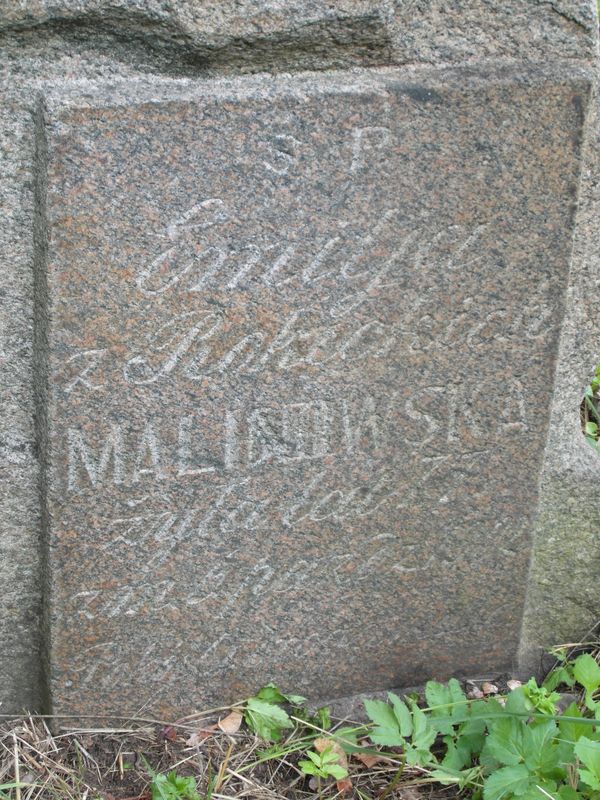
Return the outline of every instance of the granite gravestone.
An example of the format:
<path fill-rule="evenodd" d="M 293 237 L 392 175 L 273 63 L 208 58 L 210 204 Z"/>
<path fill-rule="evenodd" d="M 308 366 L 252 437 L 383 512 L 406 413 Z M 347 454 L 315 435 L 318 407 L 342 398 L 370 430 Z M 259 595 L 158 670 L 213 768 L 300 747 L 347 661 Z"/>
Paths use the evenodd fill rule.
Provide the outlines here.
<path fill-rule="evenodd" d="M 507 644 L 516 645 L 527 576 L 530 531 L 546 425 L 535 410 L 550 403 L 549 372 L 557 345 L 569 263 L 570 229 L 579 172 L 580 134 L 589 92 L 587 77 L 575 71 L 567 84 L 553 83 L 533 68 L 525 71 L 420 72 L 410 76 L 396 69 L 205 82 L 183 91 L 176 85 L 84 96 L 56 93 L 48 98 L 42 127 L 47 159 L 47 273 L 50 568 L 53 694 L 58 707 L 113 712 L 147 703 L 164 714 L 246 695 L 268 680 L 323 698 L 413 683 L 424 677 L 506 663 Z"/>
<path fill-rule="evenodd" d="M 581 435 L 578 406 L 599 354 L 596 287 L 600 285 L 600 124 L 588 90 L 597 67 L 598 23 L 595 0 L 478 0 L 455 4 L 442 0 L 230 0 L 209 4 L 193 0 L 0 0 L 0 521 L 0 700 L 2 713 L 36 710 L 170 713 L 243 695 L 270 679 L 314 699 L 517 665 L 536 671 L 541 647 L 582 636 L 598 617 L 599 461 Z"/>

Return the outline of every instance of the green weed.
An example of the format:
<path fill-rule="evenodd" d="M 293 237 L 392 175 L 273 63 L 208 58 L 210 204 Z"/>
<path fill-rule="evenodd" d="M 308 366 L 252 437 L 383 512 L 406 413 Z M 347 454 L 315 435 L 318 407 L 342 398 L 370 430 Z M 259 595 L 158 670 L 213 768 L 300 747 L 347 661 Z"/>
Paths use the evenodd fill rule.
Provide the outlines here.
<path fill-rule="evenodd" d="M 306 698 L 299 695 L 285 695 L 273 684 L 268 684 L 255 695 L 245 702 L 244 719 L 249 728 L 255 732 L 262 739 L 272 742 L 279 742 L 286 729 L 293 729 L 295 725 L 304 723 L 315 728 L 326 729 L 330 727 L 331 721 L 329 709 L 325 707 L 317 710 L 314 715 L 310 714 L 306 707 Z M 289 709 L 289 714 L 285 707 Z"/>
<path fill-rule="evenodd" d="M 174 769 L 167 774 L 159 773 L 155 772 L 146 759 L 142 756 L 144 762 L 147 770 L 151 778 L 150 786 L 151 796 L 151 800 L 201 800 L 197 790 L 196 781 L 193 776 L 179 776 Z"/>
<path fill-rule="evenodd" d="M 595 369 L 594 376 L 589 385 L 586 387 L 581 407 L 581 416 L 583 432 L 590 445 L 600 452 L 600 364 Z"/>
<path fill-rule="evenodd" d="M 194 776 L 180 776 L 173 770 L 166 775 L 159 773 L 153 775 L 150 786 L 152 800 L 201 800 L 197 791 L 196 782 Z"/>
<path fill-rule="evenodd" d="M 340 780 L 344 778 L 348 775 L 348 770 L 341 766 L 338 761 L 339 757 L 333 748 L 332 744 L 321 752 L 307 751 L 308 760 L 300 760 L 297 764 L 304 774 L 326 779 L 331 777 Z"/>
<path fill-rule="evenodd" d="M 539 686 L 534 679 L 510 692 L 505 698 L 467 699 L 457 681 L 451 680 L 446 685 L 431 681 L 426 684 L 427 708 L 420 708 L 413 699 L 402 700 L 391 692 L 388 696 L 389 702 L 365 701 L 365 707 L 372 724 L 369 736 L 376 745 L 403 748 L 407 764 L 426 769 L 431 778 L 445 785 L 455 784 L 459 789 L 469 789 L 473 797 L 485 800 L 544 800 L 600 800 L 600 703 L 594 698 L 600 687 L 600 667 L 591 655 L 584 653 L 571 662 L 564 662 L 558 667 L 568 684 L 582 687 L 583 702 L 571 704 L 562 715 L 556 713 L 556 703 L 559 697 L 552 684 Z"/>
<path fill-rule="evenodd" d="M 600 800 L 600 665 L 589 652 L 571 658 L 565 649 L 555 650 L 556 666 L 541 684 L 533 678 L 504 695 L 467 696 L 456 678 L 444 683 L 428 681 L 423 698 L 414 693 L 402 697 L 390 692 L 387 700 L 364 700 L 368 723 L 347 727 L 333 727 L 327 707 L 311 712 L 302 696 L 284 693 L 271 683 L 236 707 L 238 725 L 227 734 L 236 737 L 242 713 L 247 728 L 266 743 L 262 751 L 252 744 L 253 759 L 246 758 L 233 769 L 227 769 L 236 739 L 231 737 L 227 752 L 221 749 L 220 766 L 214 779 L 209 759 L 205 800 L 231 786 L 232 776 L 257 775 L 259 765 L 270 762 L 289 770 L 291 786 L 309 776 L 316 781 L 318 797 L 324 791 L 341 794 L 351 791 L 364 800 L 368 798 L 360 789 L 371 786 L 381 800 L 391 800 L 400 785 L 435 784 L 456 788 L 471 800 Z M 179 775 L 174 769 L 166 774 L 153 772 L 146 761 L 152 800 L 201 800 L 194 777 Z M 565 687 L 574 699 L 561 714 Z"/>
<path fill-rule="evenodd" d="M 302 698 L 282 694 L 275 686 L 269 685 L 245 703 L 245 719 L 257 734 L 273 744 L 262 755 L 261 760 L 284 758 L 295 752 L 307 756 L 297 763 L 300 773 L 317 777 L 321 794 L 321 780 L 346 778 L 348 771 L 339 761 L 340 745 L 346 753 L 393 758 L 400 766 L 388 789 L 398 782 L 406 766 L 425 772 L 427 782 L 453 785 L 479 800 L 600 800 L 600 667 L 592 655 L 585 653 L 570 661 L 563 652 L 557 652 L 557 667 L 540 686 L 534 678 L 503 696 L 468 699 L 459 682 L 453 679 L 444 684 L 429 680 L 425 688 L 425 708 L 412 695 L 402 698 L 389 692 L 388 701 L 366 700 L 364 704 L 370 724 L 327 732 L 328 712 L 309 717 Z M 564 713 L 558 713 L 559 685 L 580 693 L 580 701 L 571 703 Z M 284 707 L 294 708 L 297 714 L 288 714 Z M 285 733 L 288 738 L 284 744 L 277 744 Z M 366 747 L 367 736 L 373 746 Z"/>

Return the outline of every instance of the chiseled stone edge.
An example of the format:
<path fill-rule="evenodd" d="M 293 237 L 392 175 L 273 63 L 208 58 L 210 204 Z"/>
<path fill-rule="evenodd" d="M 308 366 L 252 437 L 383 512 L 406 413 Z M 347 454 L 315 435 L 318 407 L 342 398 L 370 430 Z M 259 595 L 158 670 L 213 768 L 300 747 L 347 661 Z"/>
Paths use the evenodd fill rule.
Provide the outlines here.
<path fill-rule="evenodd" d="M 167 78 L 155 79 L 146 75 L 107 80 L 74 80 L 66 84 L 49 87 L 43 94 L 43 106 L 53 115 L 69 110 L 128 107 L 150 104 L 201 102 L 203 98 L 225 96 L 229 99 L 249 99 L 265 101 L 282 94 L 303 98 L 309 90 L 346 94 L 350 77 L 353 88 L 367 92 L 387 92 L 390 78 L 407 87 L 417 87 L 454 88 L 521 85 L 543 87 L 567 82 L 582 90 L 590 88 L 596 73 L 587 63 L 564 60 L 551 62 L 522 62 L 505 59 L 488 59 L 466 66 L 455 65 L 441 67 L 425 64 L 366 68 L 362 67 L 324 72 L 320 71 L 304 71 L 300 73 L 258 74 L 249 77 L 225 76 L 198 79 L 180 78 Z"/>
<path fill-rule="evenodd" d="M 34 428 L 34 408 L 31 366 L 33 346 L 33 222 L 35 211 L 34 190 L 34 127 L 29 107 L 10 102 L 0 105 L 0 129 L 2 160 L 0 167 L 0 205 L 3 211 L 0 229 L 0 417 L 0 581 L 2 588 L 0 596 L 0 675 L 2 679 L 0 691 L 0 714 L 39 707 L 40 672 L 38 654 L 38 621 L 41 611 L 41 596 L 39 580 L 39 523 L 38 472 Z"/>
<path fill-rule="evenodd" d="M 600 620 L 600 457 L 585 440 L 581 430 L 579 410 L 584 390 L 600 360 L 600 332 L 598 305 L 600 289 L 600 102 L 597 70 L 594 93 L 587 114 L 582 169 L 566 307 L 555 371 L 548 364 L 548 380 L 554 380 L 554 390 L 544 462 L 541 473 L 538 511 L 534 532 L 534 545 L 517 663 L 522 673 L 543 673 L 550 661 L 543 656 L 548 647 L 587 639 Z M 535 406 L 535 396 L 529 400 Z M 540 415 L 549 410 L 539 409 Z"/>

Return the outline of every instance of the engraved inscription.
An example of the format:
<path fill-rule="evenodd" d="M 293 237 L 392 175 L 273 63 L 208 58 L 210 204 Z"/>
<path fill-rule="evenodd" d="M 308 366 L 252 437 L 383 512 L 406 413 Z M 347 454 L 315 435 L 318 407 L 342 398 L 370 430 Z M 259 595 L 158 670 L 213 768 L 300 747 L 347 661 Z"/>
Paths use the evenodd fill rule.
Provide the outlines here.
<path fill-rule="evenodd" d="M 198 203 L 167 225 L 165 237 L 171 244 L 140 272 L 137 278 L 137 287 L 145 294 L 153 296 L 162 294 L 185 279 L 188 291 L 200 291 L 202 287 L 199 274 L 200 269 L 205 277 L 216 271 L 225 259 L 225 254 L 212 248 L 202 250 L 199 244 L 201 232 L 227 220 L 228 216 L 224 202 L 218 198 L 209 198 Z"/>
<path fill-rule="evenodd" d="M 464 665 L 463 652 L 497 654 L 497 642 L 514 641 L 514 621 L 521 613 L 528 560 L 528 536 L 546 431 L 529 400 L 549 406 L 547 367 L 556 353 L 570 244 L 563 233 L 573 199 L 573 151 L 555 131 L 572 131 L 576 106 L 562 85 L 471 76 L 467 82 L 385 68 L 323 74 L 219 79 L 162 85 L 132 103 L 48 98 L 45 116 L 48 162 L 48 526 L 53 622 L 52 680 L 59 707 L 89 703 L 98 714 L 149 706 L 157 719 L 177 716 L 175 696 L 200 707 L 249 695 L 260 684 L 268 657 L 270 680 L 315 694 L 311 678 L 318 672 L 321 698 L 411 683 L 425 663 L 442 676 Z M 457 630 L 456 654 L 443 637 Z M 498 565 L 509 557 L 510 575 Z"/>
<path fill-rule="evenodd" d="M 467 438 L 475 445 L 483 446 L 491 440 L 500 439 L 513 431 L 528 431 L 529 423 L 525 393 L 519 381 L 515 380 L 506 388 L 491 420 L 485 392 L 479 389 L 443 385 L 422 388 L 401 401 L 398 391 L 383 399 L 368 395 L 360 400 L 302 402 L 250 408 L 231 406 L 213 414 L 208 424 L 197 414 L 188 414 L 155 423 L 148 421 L 133 435 L 131 423 L 114 424 L 100 435 L 95 446 L 87 441 L 83 432 L 75 428 L 68 428 L 68 487 L 72 492 L 87 484 L 97 487 L 107 483 L 132 485 L 145 481 L 185 480 L 216 472 L 224 475 L 232 471 L 247 473 L 260 467 L 319 461 L 328 458 L 351 458 L 360 454 L 378 458 L 402 430 L 402 443 L 419 454 L 434 445 L 452 447 Z"/>
<path fill-rule="evenodd" d="M 389 128 L 380 126 L 369 126 L 362 128 L 355 128 L 353 131 L 353 138 L 351 172 L 355 172 L 367 168 L 369 164 L 369 156 L 378 151 L 383 155 L 392 142 L 392 133 Z"/>

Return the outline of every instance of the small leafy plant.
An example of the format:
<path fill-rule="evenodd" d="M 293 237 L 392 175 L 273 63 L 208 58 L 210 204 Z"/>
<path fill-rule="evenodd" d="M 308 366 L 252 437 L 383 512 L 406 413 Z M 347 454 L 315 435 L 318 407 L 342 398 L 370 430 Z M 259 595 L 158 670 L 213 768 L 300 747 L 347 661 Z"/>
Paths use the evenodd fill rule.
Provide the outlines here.
<path fill-rule="evenodd" d="M 306 708 L 306 698 L 299 695 L 285 695 L 272 683 L 263 687 L 257 694 L 246 701 L 244 712 L 244 720 L 250 729 L 254 731 L 260 738 L 270 742 L 280 742 L 285 729 L 293 729 L 295 725 L 304 722 L 313 727 L 324 730 L 330 727 L 331 723 L 330 713 L 327 707 L 318 709 L 313 716 Z"/>
<path fill-rule="evenodd" d="M 197 791 L 196 782 L 194 776 L 179 776 L 174 769 L 166 775 L 161 773 L 153 773 L 150 786 L 152 800 L 201 800 Z"/>
<path fill-rule="evenodd" d="M 581 415 L 583 431 L 587 441 L 596 449 L 600 451 L 600 365 L 597 365 L 592 380 L 585 390 L 581 408 Z"/>
<path fill-rule="evenodd" d="M 334 750 L 331 744 L 321 752 L 307 751 L 308 760 L 300 760 L 298 764 L 301 770 L 304 774 L 326 779 L 331 777 L 339 781 L 348 775 L 348 770 L 343 767 L 339 764 L 339 756 Z"/>
<path fill-rule="evenodd" d="M 550 690 L 546 685 L 538 686 L 535 678 L 531 678 L 523 687 L 523 693 L 525 698 L 526 706 L 532 710 L 551 715 L 556 714 L 557 709 L 555 704 L 560 700 L 560 696 L 557 692 Z"/>
<path fill-rule="evenodd" d="M 533 677 L 523 685 L 515 681 L 512 690 L 502 697 L 495 686 L 467 696 L 456 678 L 444 684 L 434 681 L 426 683 L 424 701 L 414 693 L 403 698 L 388 692 L 388 701 L 365 700 L 365 709 L 371 723 L 359 726 L 332 729 L 329 709 L 323 708 L 311 715 L 302 696 L 285 694 L 272 683 L 244 702 L 242 712 L 247 726 L 270 745 L 259 753 L 259 761 L 241 768 L 243 771 L 265 761 L 282 758 L 289 765 L 300 755 L 295 768 L 302 775 L 315 778 L 321 796 L 321 781 L 328 781 L 325 788 L 343 795 L 353 788 L 353 764 L 359 762 L 369 770 L 375 763 L 393 769 L 393 778 L 378 792 L 381 798 L 390 798 L 408 771 L 414 783 L 415 771 L 419 782 L 454 786 L 474 800 L 600 800 L 600 665 L 589 652 L 570 659 L 564 650 L 554 650 L 557 665 L 541 685 Z M 177 783 L 175 774 L 154 777 L 152 800 L 196 800 L 195 786 Z M 560 714 L 561 687 L 567 687 L 576 699 Z M 170 791 L 179 791 L 179 794 L 154 794 L 154 785 L 160 777 Z"/>
<path fill-rule="evenodd" d="M 560 697 L 554 690 L 553 680 L 539 687 L 535 679 L 513 689 L 506 697 L 469 700 L 456 679 L 445 684 L 429 681 L 426 686 L 427 708 L 422 708 L 411 698 L 401 699 L 393 693 L 388 694 L 389 703 L 366 700 L 365 707 L 373 726 L 369 734 L 373 743 L 387 747 L 401 747 L 408 765 L 421 767 L 440 783 L 470 790 L 473 797 L 487 800 L 600 800 L 600 703 L 595 696 L 600 688 L 600 666 L 590 654 L 583 654 L 571 662 L 564 660 L 559 667 L 560 683 L 582 686 L 582 708 L 574 701 L 562 715 L 558 714 L 556 704 Z"/>

